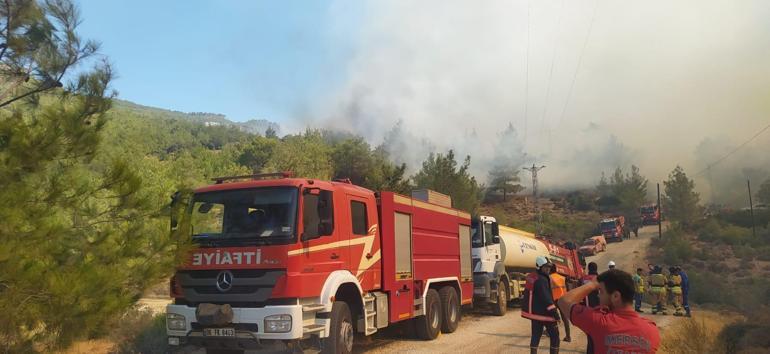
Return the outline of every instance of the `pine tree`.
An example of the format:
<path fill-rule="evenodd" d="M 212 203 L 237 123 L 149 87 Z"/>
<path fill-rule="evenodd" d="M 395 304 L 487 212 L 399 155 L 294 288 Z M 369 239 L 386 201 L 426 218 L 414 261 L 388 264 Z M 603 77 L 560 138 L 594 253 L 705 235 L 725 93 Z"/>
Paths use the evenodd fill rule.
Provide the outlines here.
<path fill-rule="evenodd" d="M 489 172 L 489 184 L 490 182 L 489 191 L 502 191 L 503 195 L 503 201 L 506 201 L 508 194 L 514 194 L 526 189 L 520 184 L 519 169 L 511 166 L 497 165 Z"/>
<path fill-rule="evenodd" d="M 79 72 L 72 71 L 95 58 L 99 45 L 79 38 L 75 30 L 79 20 L 77 8 L 68 0 L 52 0 L 41 3 L 29 0 L 7 0 L 0 11 L 0 71 L 0 221 L 0 329 L 0 350 L 6 352 L 52 351 L 80 338 L 101 333 L 125 310 L 132 305 L 148 285 L 154 284 L 174 267 L 173 245 L 168 236 L 168 223 L 155 202 L 158 197 L 142 189 L 143 181 L 123 159 L 100 155 L 100 141 L 112 95 L 108 90 L 112 72 L 106 61 L 96 61 L 92 69 Z"/>
<path fill-rule="evenodd" d="M 606 197 L 611 195 L 612 194 L 612 190 L 604 172 L 603 173 L 602 171 L 600 180 L 596 187 L 596 190 L 600 197 Z"/>
<path fill-rule="evenodd" d="M 519 183 L 520 179 L 519 174 L 520 168 L 526 157 L 523 146 L 513 125 L 510 122 L 508 126 L 502 133 L 495 149 L 495 154 L 493 160 L 493 166 L 489 173 L 489 192 L 496 192 L 501 191 L 503 194 L 503 201 L 505 201 L 509 193 L 514 194 L 521 191 L 525 188 Z"/>
<path fill-rule="evenodd" d="M 631 223 L 635 223 L 639 216 L 638 209 L 645 201 L 647 194 L 647 188 L 648 182 L 646 178 L 640 174 L 640 169 L 636 166 L 632 164 L 630 173 L 624 174 L 621 168 L 617 167 L 608 181 L 603 172 L 596 189 L 600 197 L 597 203 L 605 209 L 614 212 L 622 214 Z"/>
<path fill-rule="evenodd" d="M 276 129 L 275 129 L 271 126 L 267 128 L 265 132 L 265 137 L 271 139 L 277 139 L 278 137 Z"/>
<path fill-rule="evenodd" d="M 469 174 L 468 170 L 470 166 L 470 156 L 466 157 L 462 165 L 458 166 L 453 150 L 449 150 L 447 154 L 430 154 L 427 160 L 423 162 L 422 169 L 412 177 L 417 188 L 428 188 L 451 196 L 453 200 L 453 206 L 458 209 L 467 211 L 472 213 L 476 211 L 480 201 L 479 198 L 480 190 L 479 186 L 474 177 Z"/>
<path fill-rule="evenodd" d="M 678 165 L 669 175 L 668 181 L 664 181 L 665 196 L 664 194 L 664 205 L 665 213 L 674 221 L 679 223 L 685 227 L 693 227 L 699 215 L 699 195 L 695 190 L 694 180 L 688 178 L 683 169 Z"/>
<path fill-rule="evenodd" d="M 307 130 L 305 134 L 285 136 L 275 148 L 271 157 L 267 164 L 267 169 L 271 171 L 289 171 L 293 172 L 295 176 L 308 178 L 329 179 L 332 177 L 331 150 L 330 146 L 326 144 L 322 136 L 321 132 L 313 130 Z"/>
<path fill-rule="evenodd" d="M 410 188 L 408 181 L 405 177 L 406 164 L 396 165 L 388 159 L 387 153 L 382 149 L 372 150 L 369 144 L 359 137 L 345 139 L 336 143 L 332 148 L 331 158 L 334 171 L 334 178 L 349 178 L 353 184 L 359 185 L 377 191 L 384 190 L 402 193 L 408 193 Z"/>

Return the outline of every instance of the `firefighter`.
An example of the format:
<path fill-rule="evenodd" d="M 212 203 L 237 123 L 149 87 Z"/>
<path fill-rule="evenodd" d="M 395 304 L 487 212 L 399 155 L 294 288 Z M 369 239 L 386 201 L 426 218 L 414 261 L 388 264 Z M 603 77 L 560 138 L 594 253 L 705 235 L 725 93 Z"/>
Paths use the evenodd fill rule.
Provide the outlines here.
<path fill-rule="evenodd" d="M 684 308 L 686 317 L 691 317 L 690 307 L 688 299 L 689 287 L 689 280 L 686 273 L 680 268 L 682 267 L 677 266 L 678 273 L 681 278 L 682 296 L 682 304 Z"/>
<path fill-rule="evenodd" d="M 681 288 L 682 279 L 676 267 L 670 267 L 670 276 L 668 280 L 668 283 L 673 299 L 674 310 L 675 308 L 674 316 L 683 316 L 682 309 L 682 286 Z"/>
<path fill-rule="evenodd" d="M 639 313 L 643 313 L 641 306 L 644 297 L 645 291 L 645 280 L 643 276 L 643 269 L 638 267 L 635 275 L 633 275 L 633 279 L 635 287 L 635 291 L 634 302 L 635 311 Z"/>
<path fill-rule="evenodd" d="M 651 310 L 652 314 L 656 314 L 659 312 L 665 315 L 667 314 L 663 307 L 663 303 L 666 297 L 666 285 L 667 281 L 665 275 L 663 275 L 662 270 L 660 266 L 655 266 L 653 272 L 649 275 L 650 293 L 652 294 L 653 300 L 652 308 Z"/>
<path fill-rule="evenodd" d="M 609 260 L 608 266 L 608 270 L 616 269 L 615 268 L 616 265 L 615 262 L 611 260 L 610 262 Z"/>
<path fill-rule="evenodd" d="M 566 278 L 560 274 L 556 270 L 556 266 L 551 267 L 550 276 L 552 293 L 552 297 L 555 303 L 562 296 L 567 292 Z M 566 337 L 562 340 L 565 342 L 571 342 L 570 329 L 569 322 L 563 321 Z M 565 314 L 560 312 L 560 315 L 563 319 Z"/>
<path fill-rule="evenodd" d="M 557 323 L 561 318 L 554 302 L 551 288 L 550 271 L 553 266 L 545 256 L 537 256 L 535 263 L 537 271 L 527 275 L 523 300 L 524 307 L 521 312 L 521 316 L 531 320 L 531 330 L 530 353 L 536 354 L 538 349 L 540 340 L 543 334 L 544 326 L 550 338 L 550 354 L 558 354 L 560 343 L 558 327 Z"/>
<path fill-rule="evenodd" d="M 596 280 L 598 273 L 598 265 L 594 262 L 590 262 L 587 266 L 587 274 L 581 278 L 581 285 L 589 283 Z M 595 307 L 599 305 L 598 291 L 589 294 L 583 301 L 584 304 L 590 307 Z"/>
<path fill-rule="evenodd" d="M 635 291 L 631 274 L 618 270 L 609 270 L 599 275 L 596 282 L 583 285 L 566 293 L 558 302 L 559 306 L 566 315 L 565 321 L 570 321 L 594 340 L 596 353 L 655 353 L 660 345 L 660 333 L 655 323 L 633 311 L 632 306 Z M 577 302 L 591 292 L 597 290 L 600 294 L 600 308 L 589 308 Z"/>

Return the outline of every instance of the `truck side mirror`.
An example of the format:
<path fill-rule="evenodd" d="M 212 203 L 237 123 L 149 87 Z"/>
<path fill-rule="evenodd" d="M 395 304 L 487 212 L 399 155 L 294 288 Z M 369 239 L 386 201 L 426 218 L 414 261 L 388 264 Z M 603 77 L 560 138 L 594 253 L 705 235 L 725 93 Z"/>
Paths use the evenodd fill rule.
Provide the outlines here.
<path fill-rule="evenodd" d="M 332 199 L 333 195 L 331 191 L 321 190 L 319 195 L 318 212 L 319 218 L 320 220 L 319 225 L 318 232 L 320 236 L 327 236 L 332 234 L 334 228 L 333 217 L 333 203 Z"/>
<path fill-rule="evenodd" d="M 330 235 L 333 233 L 334 226 L 333 219 L 333 193 L 330 191 L 321 190 L 316 187 L 305 192 L 304 200 L 303 217 L 304 231 L 301 237 L 301 241 L 307 241 Z"/>
<path fill-rule="evenodd" d="M 178 225 L 178 217 L 176 212 L 177 206 L 179 202 L 180 196 L 180 192 L 178 191 L 171 195 L 170 212 L 170 228 L 172 231 L 177 229 Z"/>
<path fill-rule="evenodd" d="M 493 236 L 492 240 L 494 244 L 498 244 L 500 243 L 499 230 L 499 226 L 497 222 L 493 222 L 495 223 L 492 223 L 492 230 Z"/>

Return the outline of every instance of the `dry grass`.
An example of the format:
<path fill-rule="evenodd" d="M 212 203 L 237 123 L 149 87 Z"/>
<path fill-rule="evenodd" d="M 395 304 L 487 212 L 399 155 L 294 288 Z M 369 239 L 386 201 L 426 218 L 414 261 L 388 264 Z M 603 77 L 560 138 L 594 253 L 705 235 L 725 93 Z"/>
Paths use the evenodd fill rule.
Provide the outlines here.
<path fill-rule="evenodd" d="M 90 340 L 86 341 L 78 342 L 68 349 L 64 351 L 59 352 L 59 354 L 95 354 L 110 353 L 114 352 L 115 348 L 115 344 L 109 340 L 103 339 L 99 339 L 97 340 Z"/>
<path fill-rule="evenodd" d="M 734 323 L 742 319 L 742 317 L 732 313 L 704 311 L 699 311 L 695 310 L 696 317 L 683 319 L 666 329 L 662 334 L 660 353 L 681 354 L 701 354 L 710 353 L 719 354 L 724 353 L 723 346 L 718 340 L 718 336 L 722 329 L 729 324 Z"/>
<path fill-rule="evenodd" d="M 132 354 L 137 353 L 149 354 L 154 353 L 166 353 L 165 315 L 156 313 L 145 307 L 137 306 L 127 312 L 117 321 L 113 325 L 112 329 L 106 338 L 76 342 L 73 346 L 56 354 L 87 354 L 120 353 Z"/>

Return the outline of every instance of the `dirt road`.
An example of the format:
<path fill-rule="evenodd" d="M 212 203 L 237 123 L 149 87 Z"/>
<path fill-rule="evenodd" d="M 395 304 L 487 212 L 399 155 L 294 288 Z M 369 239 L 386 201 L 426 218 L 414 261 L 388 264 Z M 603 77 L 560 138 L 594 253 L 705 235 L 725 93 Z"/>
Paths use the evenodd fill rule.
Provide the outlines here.
<path fill-rule="evenodd" d="M 466 314 L 455 333 L 443 335 L 431 342 L 399 338 L 397 334 L 378 334 L 366 344 L 357 347 L 359 352 L 372 353 L 410 352 L 417 353 L 529 353 L 530 329 L 530 321 L 520 318 L 520 309 L 509 309 L 507 316 L 499 317 L 477 313 Z M 646 267 L 644 260 L 644 254 L 652 237 L 657 237 L 657 227 L 649 226 L 640 230 L 639 237 L 619 243 L 610 244 L 607 251 L 587 260 L 597 262 L 600 272 L 606 270 L 608 261 L 614 260 L 619 269 L 630 271 L 638 266 Z M 586 337 L 584 333 L 573 326 L 571 343 L 561 342 L 561 353 L 585 353 Z M 657 323 L 659 327 L 667 327 L 676 319 L 672 317 L 647 315 Z M 548 353 L 548 337 L 543 337 L 541 341 L 540 352 Z M 561 336 L 564 336 L 563 327 L 560 327 Z"/>
<path fill-rule="evenodd" d="M 633 274 L 637 268 L 647 269 L 647 264 L 644 258 L 647 250 L 652 239 L 658 236 L 658 230 L 657 226 L 647 226 L 639 229 L 639 238 L 632 236 L 631 239 L 618 243 L 612 243 L 608 245 L 608 251 L 600 253 L 592 257 L 587 257 L 586 262 L 596 262 L 599 268 L 600 273 L 607 269 L 609 261 L 614 261 L 617 268 Z M 664 223 L 664 231 L 666 226 Z"/>

